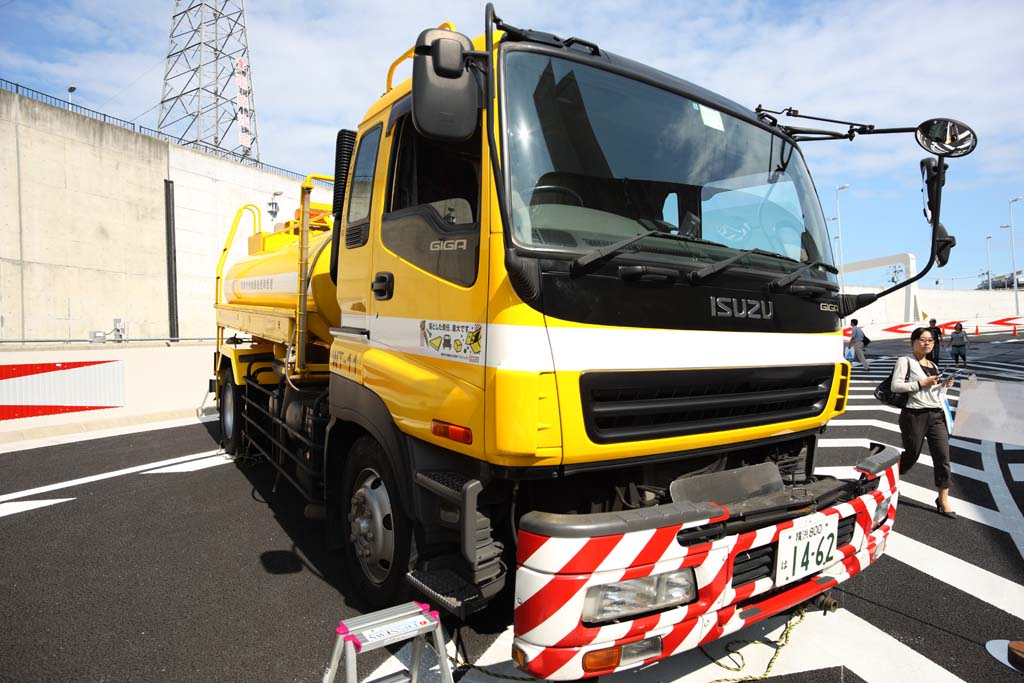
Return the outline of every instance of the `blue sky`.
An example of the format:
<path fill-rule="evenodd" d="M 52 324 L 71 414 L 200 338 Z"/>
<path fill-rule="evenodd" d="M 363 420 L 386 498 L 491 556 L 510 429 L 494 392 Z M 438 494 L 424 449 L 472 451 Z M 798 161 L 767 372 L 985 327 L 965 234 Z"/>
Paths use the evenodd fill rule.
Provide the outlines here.
<path fill-rule="evenodd" d="M 499 2 L 496 12 L 511 24 L 582 38 L 697 83 L 748 106 L 794 107 L 808 114 L 873 123 L 880 127 L 913 126 L 932 116 L 951 116 L 972 125 L 979 135 L 979 149 L 967 158 L 951 160 L 941 219 L 959 243 L 947 268 L 933 271 L 921 285 L 973 288 L 986 265 L 986 235 L 991 235 L 992 273 L 1010 272 L 1010 232 L 997 227 L 1009 222 L 1008 199 L 1024 194 L 1024 129 L 1016 115 L 1024 100 L 1024 42 L 1020 38 L 1024 3 L 988 1 L 798 2 L 714 2 L 623 0 Z M 410 46 L 420 30 L 449 19 L 465 34 L 481 33 L 484 2 L 455 0 L 440 7 L 420 2 L 249 0 L 246 6 L 257 122 L 262 161 L 302 172 L 331 172 L 335 130 L 356 125 L 371 101 L 381 94 L 390 62 Z M 75 103 L 153 127 L 156 119 L 173 2 L 148 0 L 0 0 L 0 77 L 60 97 L 74 83 Z M 920 267 L 928 260 L 928 228 L 921 214 L 918 162 L 925 154 L 907 134 L 803 145 L 827 217 L 835 215 L 835 186 L 849 183 L 840 200 L 846 263 L 904 252 L 916 253 Z M 1024 201 L 1014 205 L 1018 242 L 1018 268 L 1024 268 Z M 887 273 L 878 270 L 847 274 L 847 284 L 881 284 Z"/>

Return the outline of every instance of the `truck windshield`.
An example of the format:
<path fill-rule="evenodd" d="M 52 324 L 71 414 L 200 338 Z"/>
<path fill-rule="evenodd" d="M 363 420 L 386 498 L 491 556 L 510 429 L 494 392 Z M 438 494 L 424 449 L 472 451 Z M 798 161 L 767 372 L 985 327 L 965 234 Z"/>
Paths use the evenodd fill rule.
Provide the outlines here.
<path fill-rule="evenodd" d="M 623 251 L 714 262 L 730 257 L 740 250 L 757 249 L 787 258 L 754 254 L 741 265 L 776 272 L 793 272 L 805 262 L 833 263 L 820 206 L 799 150 L 783 138 L 739 118 L 642 82 L 572 61 L 524 51 L 510 51 L 506 57 L 505 76 L 510 205 L 514 239 L 521 245 L 585 253 L 655 229 L 695 240 L 639 239 Z M 832 282 L 835 277 L 818 267 L 803 277 Z"/>

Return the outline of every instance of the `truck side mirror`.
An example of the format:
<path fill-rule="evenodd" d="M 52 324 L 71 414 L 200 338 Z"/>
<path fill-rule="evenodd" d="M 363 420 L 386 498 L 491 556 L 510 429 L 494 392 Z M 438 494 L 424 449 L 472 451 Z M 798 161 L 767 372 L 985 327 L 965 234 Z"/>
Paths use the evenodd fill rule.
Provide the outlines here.
<path fill-rule="evenodd" d="M 942 223 L 940 222 L 937 228 L 935 241 L 936 259 L 939 268 L 946 265 L 949 259 L 951 249 L 956 246 L 956 240 L 955 236 L 949 235 Z"/>
<path fill-rule="evenodd" d="M 412 117 L 416 131 L 428 138 L 444 141 L 464 141 L 473 136 L 479 123 L 478 106 L 480 95 L 477 82 L 465 64 L 465 55 L 473 49 L 472 41 L 464 35 L 444 29 L 429 29 L 421 32 L 414 49 L 412 95 Z"/>
<path fill-rule="evenodd" d="M 932 222 L 933 210 L 936 204 L 936 199 L 941 190 L 941 185 L 939 181 L 939 172 L 938 165 L 940 162 L 934 158 L 929 157 L 921 160 L 920 164 L 922 185 L 922 189 L 921 187 L 924 216 L 930 225 Z M 943 172 L 949 167 L 948 166 L 944 164 Z M 944 184 L 944 176 L 941 183 Z"/>
<path fill-rule="evenodd" d="M 915 137 L 919 145 L 927 151 L 940 156 L 949 157 L 958 157 L 965 156 L 973 152 L 977 145 L 977 136 L 971 128 L 962 122 L 950 119 L 931 119 L 920 124 L 915 131 Z"/>

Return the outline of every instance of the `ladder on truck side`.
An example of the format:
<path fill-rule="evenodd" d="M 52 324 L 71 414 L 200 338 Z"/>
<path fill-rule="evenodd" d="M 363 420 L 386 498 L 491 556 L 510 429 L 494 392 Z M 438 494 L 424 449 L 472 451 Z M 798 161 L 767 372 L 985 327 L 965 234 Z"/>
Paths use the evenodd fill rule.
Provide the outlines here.
<path fill-rule="evenodd" d="M 427 636 L 432 636 L 439 663 L 441 683 L 454 683 L 438 613 L 424 603 L 412 601 L 404 604 L 339 622 L 337 637 L 327 669 L 322 679 L 322 683 L 333 683 L 343 660 L 344 666 L 344 683 L 358 683 L 356 658 L 358 654 L 415 638 L 412 662 L 409 668 L 381 678 L 371 683 L 417 683 L 421 658 Z"/>

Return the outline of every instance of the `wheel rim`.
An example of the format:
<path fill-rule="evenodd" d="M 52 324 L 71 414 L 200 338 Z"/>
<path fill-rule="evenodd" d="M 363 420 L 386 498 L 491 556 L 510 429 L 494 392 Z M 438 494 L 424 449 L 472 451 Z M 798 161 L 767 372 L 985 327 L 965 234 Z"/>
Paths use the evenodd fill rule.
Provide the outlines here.
<path fill-rule="evenodd" d="M 390 499 L 383 479 L 373 468 L 364 468 L 356 478 L 350 505 L 350 537 L 355 555 L 366 577 L 375 585 L 380 585 L 387 580 L 394 562 L 394 520 Z"/>
<path fill-rule="evenodd" d="M 234 410 L 234 405 L 235 401 L 233 384 L 227 383 L 224 388 L 222 399 L 221 414 L 224 436 L 227 439 L 231 439 L 234 434 L 235 419 Z"/>

